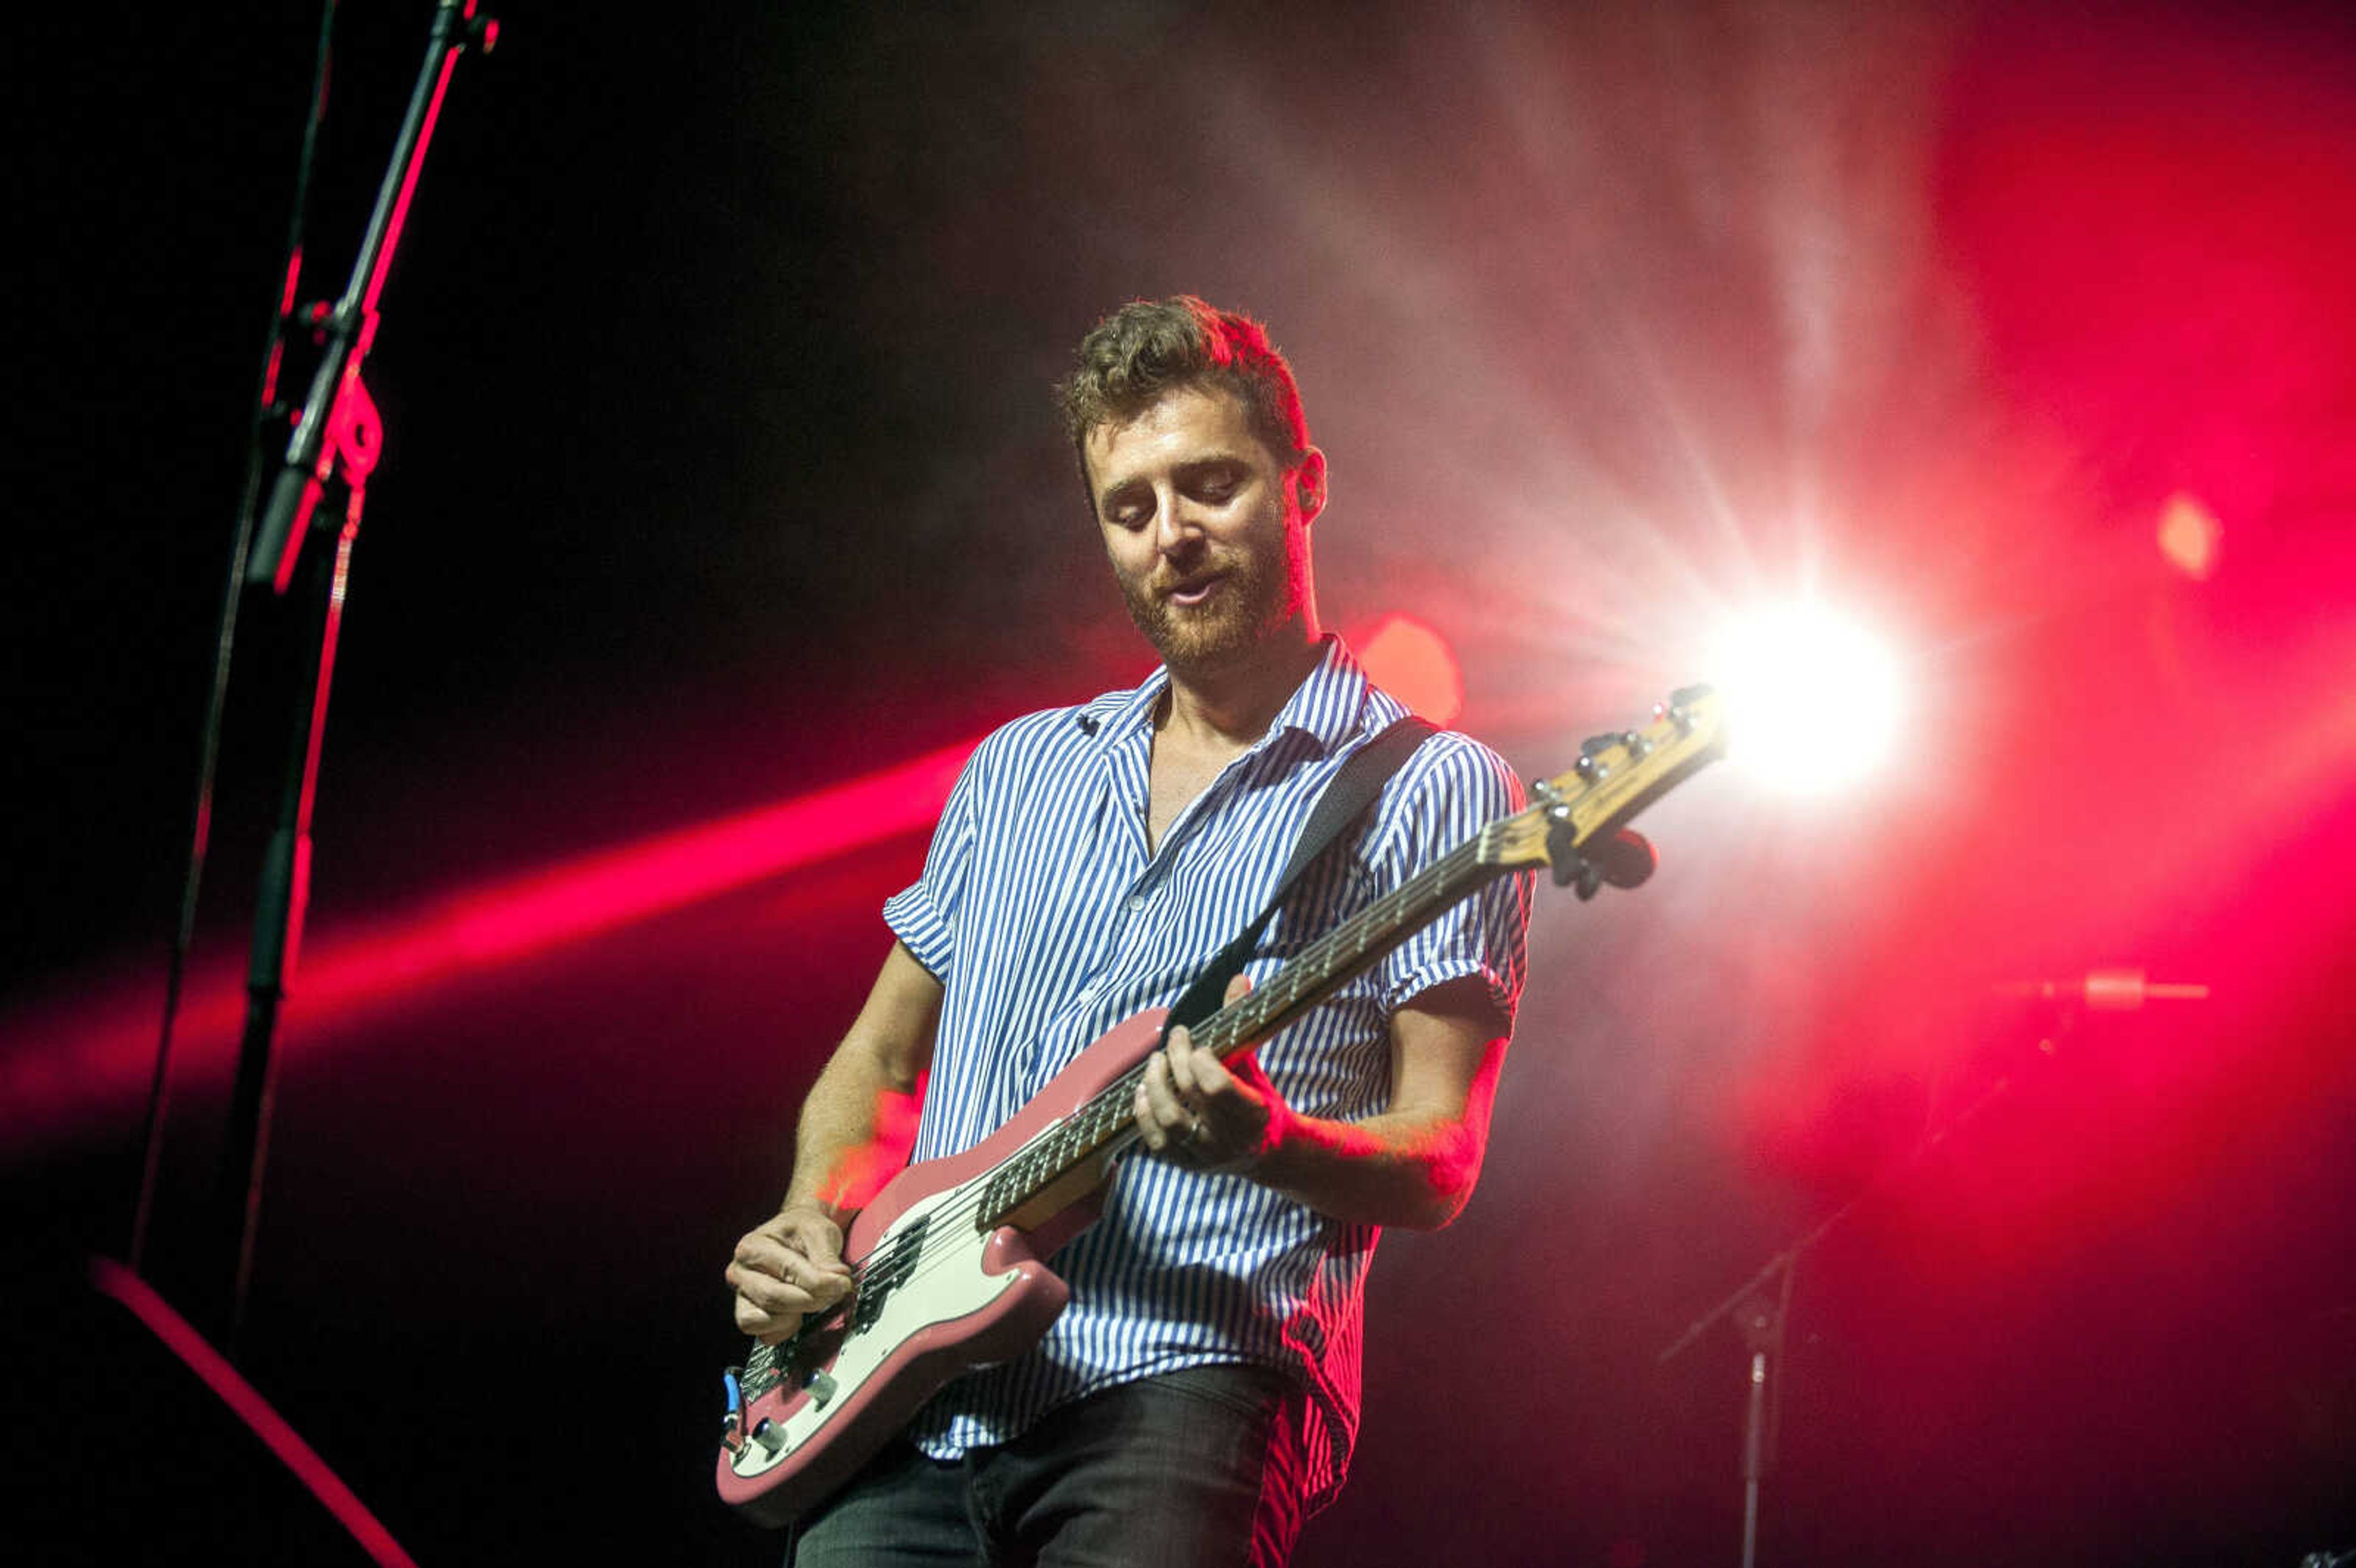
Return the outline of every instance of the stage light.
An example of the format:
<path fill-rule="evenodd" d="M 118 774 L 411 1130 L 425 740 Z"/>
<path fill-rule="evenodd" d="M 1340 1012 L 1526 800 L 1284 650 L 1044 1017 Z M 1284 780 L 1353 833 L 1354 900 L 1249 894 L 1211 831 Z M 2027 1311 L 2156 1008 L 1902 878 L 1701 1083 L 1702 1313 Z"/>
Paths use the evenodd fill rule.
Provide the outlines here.
<path fill-rule="evenodd" d="M 1886 643 L 1861 623 L 1809 603 L 1762 611 L 1730 625 L 1718 642 L 1708 667 L 1727 703 L 1734 761 L 1777 787 L 1804 793 L 1842 787 L 1870 773 L 1892 752 L 1901 730 L 1905 706 L 1901 662 Z"/>
<path fill-rule="evenodd" d="M 1354 639 L 1361 664 L 1374 682 L 1419 716 L 1442 728 L 1452 723 L 1462 711 L 1464 695 L 1463 677 L 1453 651 L 1439 632 L 1414 617 L 1395 613 L 1384 617 L 1366 636 Z"/>
<path fill-rule="evenodd" d="M 2196 581 L 2206 581 L 2215 571 L 2222 540 L 2222 526 L 2212 511 L 2190 494 L 2179 492 L 2171 496 L 2162 508 L 2158 527 L 2158 544 L 2164 557 L 2180 571 Z"/>

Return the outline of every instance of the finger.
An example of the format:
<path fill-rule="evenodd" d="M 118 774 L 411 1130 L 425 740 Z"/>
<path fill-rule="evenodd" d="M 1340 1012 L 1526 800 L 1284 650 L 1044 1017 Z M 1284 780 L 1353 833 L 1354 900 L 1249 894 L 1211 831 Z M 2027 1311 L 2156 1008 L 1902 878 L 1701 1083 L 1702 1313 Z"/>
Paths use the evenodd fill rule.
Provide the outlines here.
<path fill-rule="evenodd" d="M 801 1311 L 840 1301 L 851 1289 L 851 1273 L 845 1265 L 824 1265 L 761 1237 L 757 1245 L 741 1245 L 737 1259 L 728 1271 L 733 1282 L 737 1278 L 769 1280 L 804 1293 L 793 1308 Z"/>
<path fill-rule="evenodd" d="M 1154 1061 L 1147 1078 L 1149 1105 L 1166 1130 L 1182 1136 L 1190 1130 L 1196 1119 L 1196 1113 L 1178 1080 L 1178 1068 L 1173 1059 L 1165 1056 Z"/>
<path fill-rule="evenodd" d="M 776 1344 L 794 1333 L 804 1320 L 804 1315 L 797 1313 L 772 1314 L 743 1296 L 735 1297 L 734 1316 L 739 1331 L 766 1343 Z"/>
<path fill-rule="evenodd" d="M 810 1238 L 798 1246 L 789 1244 L 784 1251 L 787 1256 L 819 1271 L 845 1275 L 850 1273 L 850 1264 L 842 1258 L 840 1239 Z"/>
<path fill-rule="evenodd" d="M 806 1254 L 789 1243 L 766 1232 L 756 1231 L 741 1239 L 733 1256 L 733 1262 L 746 1268 L 783 1279 L 794 1278 L 798 1270 L 806 1271 L 817 1267 Z"/>
<path fill-rule="evenodd" d="M 1226 988 L 1224 1001 L 1231 1003 L 1249 993 L 1253 987 L 1250 977 L 1246 974 L 1239 973 L 1229 980 Z"/>
<path fill-rule="evenodd" d="M 1149 1147 L 1158 1154 L 1166 1150 L 1176 1138 L 1183 1136 L 1194 1125 L 1194 1115 L 1180 1101 L 1173 1086 L 1167 1058 L 1159 1055 L 1150 1061 L 1141 1082 L 1135 1104 L 1137 1125 Z"/>
<path fill-rule="evenodd" d="M 785 1247 L 823 1267 L 842 1267 L 843 1235 L 839 1226 L 828 1217 L 809 1210 L 791 1209 L 783 1211 L 767 1224 L 757 1229 L 755 1234 L 772 1237 Z"/>
<path fill-rule="evenodd" d="M 828 1306 L 809 1290 L 759 1273 L 732 1266 L 726 1275 L 738 1298 L 740 1320 L 744 1306 L 774 1320 L 797 1319 L 809 1313 Z"/>
<path fill-rule="evenodd" d="M 849 1292 L 851 1282 L 850 1271 L 844 1265 L 824 1266 L 798 1254 L 789 1253 L 786 1257 L 785 1282 L 807 1292 L 820 1302 L 830 1304 Z"/>
<path fill-rule="evenodd" d="M 787 1328 L 801 1320 L 804 1307 L 787 1296 L 787 1285 L 757 1275 L 728 1280 L 735 1288 L 735 1309 L 737 1327 L 749 1333 L 759 1328 Z"/>
<path fill-rule="evenodd" d="M 1231 1091 L 1234 1082 L 1228 1070 L 1213 1051 L 1202 1051 L 1193 1054 L 1184 1064 L 1183 1092 L 1206 1106 Z"/>
<path fill-rule="evenodd" d="M 732 1256 L 731 1270 L 744 1269 L 783 1279 L 788 1272 L 788 1259 L 796 1255 L 772 1236 L 755 1232 L 740 1240 Z"/>
<path fill-rule="evenodd" d="M 1226 1074 L 1215 1050 L 1194 1048 L 1190 1036 L 1182 1030 L 1173 1032 L 1171 1050 L 1167 1052 L 1173 1093 L 1193 1111 L 1204 1109 L 1207 1096 L 1226 1087 Z"/>
<path fill-rule="evenodd" d="M 792 1259 L 777 1271 L 749 1264 L 732 1264 L 725 1276 L 740 1292 L 768 1309 L 804 1312 L 831 1306 L 849 1294 L 851 1283 L 847 1276 L 817 1270 L 802 1260 Z"/>
<path fill-rule="evenodd" d="M 1162 1154 L 1167 1147 L 1169 1135 L 1152 1108 L 1145 1084 L 1141 1080 L 1133 1097 L 1132 1120 L 1140 1137 L 1151 1153 Z"/>
<path fill-rule="evenodd" d="M 772 1336 L 781 1338 L 789 1333 L 798 1324 L 782 1321 L 766 1313 L 740 1295 L 734 1300 L 734 1319 L 740 1333 L 773 1343 Z"/>

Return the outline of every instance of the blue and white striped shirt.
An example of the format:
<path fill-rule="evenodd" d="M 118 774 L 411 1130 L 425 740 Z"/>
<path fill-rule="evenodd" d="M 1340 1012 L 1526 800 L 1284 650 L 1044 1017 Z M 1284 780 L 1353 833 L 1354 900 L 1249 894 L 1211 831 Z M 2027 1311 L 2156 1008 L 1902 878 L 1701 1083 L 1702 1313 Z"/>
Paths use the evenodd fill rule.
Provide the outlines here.
<path fill-rule="evenodd" d="M 1169 1004 L 1272 894 L 1313 805 L 1346 757 L 1403 714 L 1335 639 L 1258 743 L 1231 763 L 1148 851 L 1146 830 L 1152 716 L 1168 673 L 1080 707 L 1034 713 L 1000 729 L 977 749 L 948 801 L 919 881 L 886 902 L 885 919 L 916 958 L 947 987 L 913 1157 L 934 1158 L 967 1149 L 1003 1124 L 1093 1040 L 1136 1011 Z M 1269 1366 L 1308 1386 L 1308 1507 L 1322 1506 L 1340 1485 L 1357 1426 L 1363 1287 L 1378 1228 L 1334 1221 L 1241 1176 L 1206 1176 L 1148 1157 L 1123 1162 L 1098 1222 L 1052 1259 L 1071 1290 L 1070 1305 L 1032 1352 L 955 1381 L 917 1416 L 910 1435 L 938 1458 L 1009 1440 L 1050 1409 L 1098 1389 L 1183 1367 L 1221 1362 Z M 1440 982 L 1478 975 L 1509 1021 L 1524 978 L 1529 877 L 1491 882 L 1258 1050 L 1258 1061 L 1296 1111 L 1347 1122 L 1381 1112 L 1389 1098 L 1389 1022 L 1394 1010 Z M 1325 932 L 1519 804 L 1519 785 L 1491 751 L 1446 731 L 1425 742 L 1394 777 L 1365 825 L 1301 880 L 1247 966 L 1256 985 Z"/>

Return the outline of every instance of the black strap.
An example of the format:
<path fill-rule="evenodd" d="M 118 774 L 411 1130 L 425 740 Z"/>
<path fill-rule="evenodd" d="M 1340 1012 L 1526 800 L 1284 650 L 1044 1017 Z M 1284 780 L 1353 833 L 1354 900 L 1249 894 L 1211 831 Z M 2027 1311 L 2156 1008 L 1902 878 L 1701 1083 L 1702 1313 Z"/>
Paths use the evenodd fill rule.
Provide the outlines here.
<path fill-rule="evenodd" d="M 1289 865 L 1260 914 L 1207 965 L 1172 1008 L 1163 1033 L 1175 1027 L 1194 1027 L 1221 1009 L 1227 983 L 1243 969 L 1260 936 L 1293 885 L 1342 832 L 1375 801 L 1388 780 L 1436 729 L 1427 721 L 1410 715 L 1395 721 L 1346 760 L 1323 791 L 1302 830 Z"/>

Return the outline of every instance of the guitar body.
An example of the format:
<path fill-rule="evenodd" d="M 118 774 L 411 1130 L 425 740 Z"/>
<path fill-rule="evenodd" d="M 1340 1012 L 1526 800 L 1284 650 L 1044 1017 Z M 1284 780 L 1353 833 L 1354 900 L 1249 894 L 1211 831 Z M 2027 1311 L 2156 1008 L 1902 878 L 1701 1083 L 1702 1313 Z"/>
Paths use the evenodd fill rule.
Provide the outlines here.
<path fill-rule="evenodd" d="M 863 1277 L 850 1321 L 801 1344 L 778 1362 L 772 1386 L 744 1389 L 741 1407 L 733 1411 L 715 1474 L 722 1498 L 760 1523 L 785 1524 L 809 1510 L 886 1444 L 935 1392 L 963 1372 L 1020 1355 L 1038 1340 L 1067 1303 L 1067 1288 L 1043 1261 L 1098 1217 L 1105 1168 L 1091 1169 L 1054 1209 L 1017 1227 L 980 1228 L 980 1191 L 990 1177 L 1150 1055 L 1158 1044 L 1167 1010 L 1153 1009 L 1132 1017 L 1098 1039 L 1002 1127 L 964 1153 L 910 1166 L 887 1183 L 854 1220 L 845 1241 L 845 1258 Z"/>

